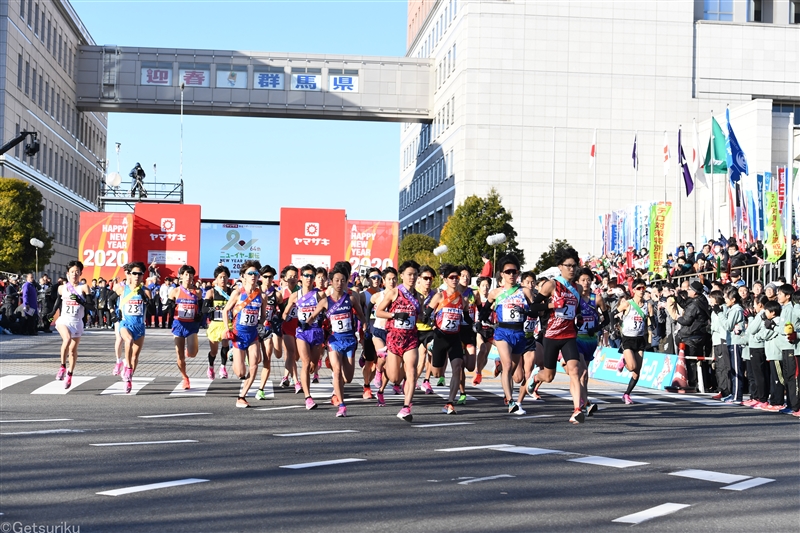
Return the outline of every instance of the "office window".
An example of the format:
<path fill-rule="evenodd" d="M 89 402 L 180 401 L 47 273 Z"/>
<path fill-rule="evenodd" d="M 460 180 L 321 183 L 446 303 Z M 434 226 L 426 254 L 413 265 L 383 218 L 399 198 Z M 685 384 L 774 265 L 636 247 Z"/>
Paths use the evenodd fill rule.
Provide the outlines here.
<path fill-rule="evenodd" d="M 35 4 L 34 15 L 34 34 L 38 36 L 39 32 L 39 4 L 37 3 Z"/>
<path fill-rule="evenodd" d="M 15 146 L 14 151 L 14 157 L 19 158 L 20 147 L 19 144 Z M 18 121 L 15 125 L 15 137 L 19 135 L 20 131 L 20 125 Z"/>
<path fill-rule="evenodd" d="M 51 42 L 52 26 L 52 22 L 48 19 L 47 26 L 47 42 L 46 44 L 48 52 L 52 51 L 51 50 Z"/>
<path fill-rule="evenodd" d="M 63 36 L 59 35 L 58 40 L 58 51 L 57 60 L 59 65 L 62 65 L 63 42 L 63 41 L 62 37 Z"/>
<path fill-rule="evenodd" d="M 45 84 L 45 91 L 44 89 L 45 95 L 45 112 L 49 113 L 50 102 L 50 98 L 49 81 L 46 81 Z"/>
<path fill-rule="evenodd" d="M 46 22 L 45 9 L 43 4 L 40 12 L 41 24 L 41 31 L 39 34 L 40 39 L 43 44 L 45 43 L 45 36 L 44 34 L 46 26 Z"/>
<path fill-rule="evenodd" d="M 704 20 L 733 21 L 733 0 L 704 0 Z"/>
<path fill-rule="evenodd" d="M 18 75 L 17 84 L 18 88 L 22 89 L 23 63 L 23 58 L 21 54 L 18 54 Z"/>
<path fill-rule="evenodd" d="M 754 22 L 763 22 L 762 13 L 762 0 L 749 0 L 749 21 Z"/>
<path fill-rule="evenodd" d="M 800 24 L 800 0 L 791 0 L 789 5 L 790 11 L 790 15 L 789 20 L 790 24 Z"/>
<path fill-rule="evenodd" d="M 42 76 L 40 73 L 38 82 L 39 86 L 38 102 L 38 106 L 41 108 L 42 107 L 43 99 L 43 74 Z"/>
<path fill-rule="evenodd" d="M 25 17 L 25 8 L 26 0 L 20 0 L 20 16 L 24 21 Z"/>
<path fill-rule="evenodd" d="M 28 26 L 31 27 L 32 9 L 33 0 L 28 0 L 27 21 Z"/>
<path fill-rule="evenodd" d="M 34 102 L 35 102 L 37 94 L 37 88 L 36 84 L 37 80 L 37 70 L 35 67 L 32 71 L 32 84 L 31 97 Z"/>
<path fill-rule="evenodd" d="M 30 64 L 27 60 L 25 63 L 25 69 L 24 90 L 25 94 L 28 95 L 29 93 L 30 70 Z"/>

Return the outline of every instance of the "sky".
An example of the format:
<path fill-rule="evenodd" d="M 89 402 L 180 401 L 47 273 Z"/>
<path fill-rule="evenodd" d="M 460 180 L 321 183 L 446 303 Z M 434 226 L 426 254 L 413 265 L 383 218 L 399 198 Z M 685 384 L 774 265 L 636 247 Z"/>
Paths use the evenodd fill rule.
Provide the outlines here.
<path fill-rule="evenodd" d="M 248 221 L 278 221 L 280 207 L 344 208 L 349 219 L 398 220 L 399 123 L 317 120 L 184 116 L 183 163 L 185 202 L 202 204 L 202 218 Z M 341 0 L 337 1 L 273 0 L 236 1 L 218 0 L 71 0 L 71 3 L 98 45 L 365 55 L 405 56 L 407 0 Z M 117 169 L 116 143 L 121 143 L 119 167 L 124 183 L 129 183 L 127 175 L 138 161 L 147 174 L 144 187 L 153 187 L 153 164 L 157 164 L 157 182 L 178 182 L 180 173 L 180 115 L 163 115 L 111 113 L 108 120 L 108 150 L 109 172 Z"/>

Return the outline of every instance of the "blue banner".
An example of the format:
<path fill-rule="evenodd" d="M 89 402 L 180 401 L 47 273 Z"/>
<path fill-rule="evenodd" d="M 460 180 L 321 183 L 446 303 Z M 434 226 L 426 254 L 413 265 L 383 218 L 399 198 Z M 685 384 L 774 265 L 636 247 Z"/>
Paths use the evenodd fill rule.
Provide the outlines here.
<path fill-rule="evenodd" d="M 642 367 L 637 387 L 642 387 L 659 390 L 663 390 L 667 387 L 671 386 L 677 362 L 677 355 L 651 352 L 644 352 Z M 616 348 L 598 348 L 593 359 L 589 364 L 589 378 L 624 384 L 628 384 L 630 380 L 630 372 L 625 368 L 620 372 L 616 371 L 617 363 L 622 356 Z M 559 364 L 558 371 L 563 373 L 563 368 Z"/>
<path fill-rule="evenodd" d="M 764 234 L 764 191 L 765 179 L 763 174 L 757 174 L 757 191 L 758 199 L 757 197 L 758 207 L 758 220 L 757 225 L 760 238 L 763 238 Z"/>

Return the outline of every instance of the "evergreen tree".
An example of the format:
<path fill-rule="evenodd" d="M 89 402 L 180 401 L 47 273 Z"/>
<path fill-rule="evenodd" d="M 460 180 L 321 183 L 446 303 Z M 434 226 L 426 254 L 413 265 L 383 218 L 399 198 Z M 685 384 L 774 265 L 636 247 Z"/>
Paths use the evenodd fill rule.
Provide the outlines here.
<path fill-rule="evenodd" d="M 33 271 L 35 267 L 36 250 L 30 243 L 31 238 L 37 238 L 45 244 L 38 252 L 40 266 L 47 265 L 52 255 L 52 239 L 45 230 L 42 223 L 43 196 L 34 186 L 22 180 L 10 178 L 0 178 L 0 270 L 11 272 Z"/>
<path fill-rule="evenodd" d="M 398 252 L 398 256 L 400 264 L 408 260 L 413 260 L 422 265 L 426 265 L 434 266 L 438 264 L 438 260 L 432 253 L 433 249 L 437 247 L 437 241 L 428 235 L 420 234 L 411 234 L 404 237 L 400 244 Z"/>

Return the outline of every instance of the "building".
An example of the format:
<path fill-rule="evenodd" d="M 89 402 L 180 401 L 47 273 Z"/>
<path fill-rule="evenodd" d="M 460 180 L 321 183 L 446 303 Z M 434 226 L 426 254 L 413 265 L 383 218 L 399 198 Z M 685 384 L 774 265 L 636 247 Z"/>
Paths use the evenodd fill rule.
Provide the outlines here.
<path fill-rule="evenodd" d="M 40 268 L 52 277 L 62 275 L 68 262 L 78 256 L 79 215 L 81 211 L 97 211 L 97 200 L 106 151 L 107 117 L 104 113 L 78 111 L 76 101 L 76 75 L 78 68 L 78 46 L 95 44 L 91 36 L 68 1 L 18 0 L 1 0 L 0 5 L 0 118 L 3 145 L 24 130 L 37 132 L 41 147 L 36 157 L 26 157 L 21 144 L 0 158 L 0 175 L 4 178 L 21 178 L 33 184 L 42 192 L 44 199 L 42 214 L 43 225 L 54 239 L 54 252 L 50 264 Z"/>
<path fill-rule="evenodd" d="M 789 111 L 800 111 L 800 0 L 611 1 L 519 0 L 409 0 L 407 56 L 434 59 L 433 123 L 401 126 L 399 217 L 402 234 L 425 233 L 437 238 L 450 212 L 470 194 L 484 195 L 495 186 L 514 217 L 514 225 L 530 263 L 556 238 L 566 239 L 583 254 L 600 251 L 600 231 L 596 216 L 639 202 L 676 201 L 676 159 L 668 176 L 663 175 L 663 150 L 665 134 L 675 157 L 678 126 L 684 126 L 683 148 L 691 153 L 693 120 L 697 122 L 702 153 L 707 143 L 712 111 L 724 127 L 725 105 L 730 105 L 732 123 L 748 158 L 751 173 L 769 171 L 786 162 Z M 672 241 L 715 235 L 714 225 L 725 217 L 724 176 L 716 175 L 712 208 L 708 189 L 698 187 L 698 193 L 681 202 L 682 225 Z M 597 136 L 596 182 L 589 155 L 595 132 Z M 632 166 L 632 148 L 635 134 L 639 152 L 638 173 Z"/>

